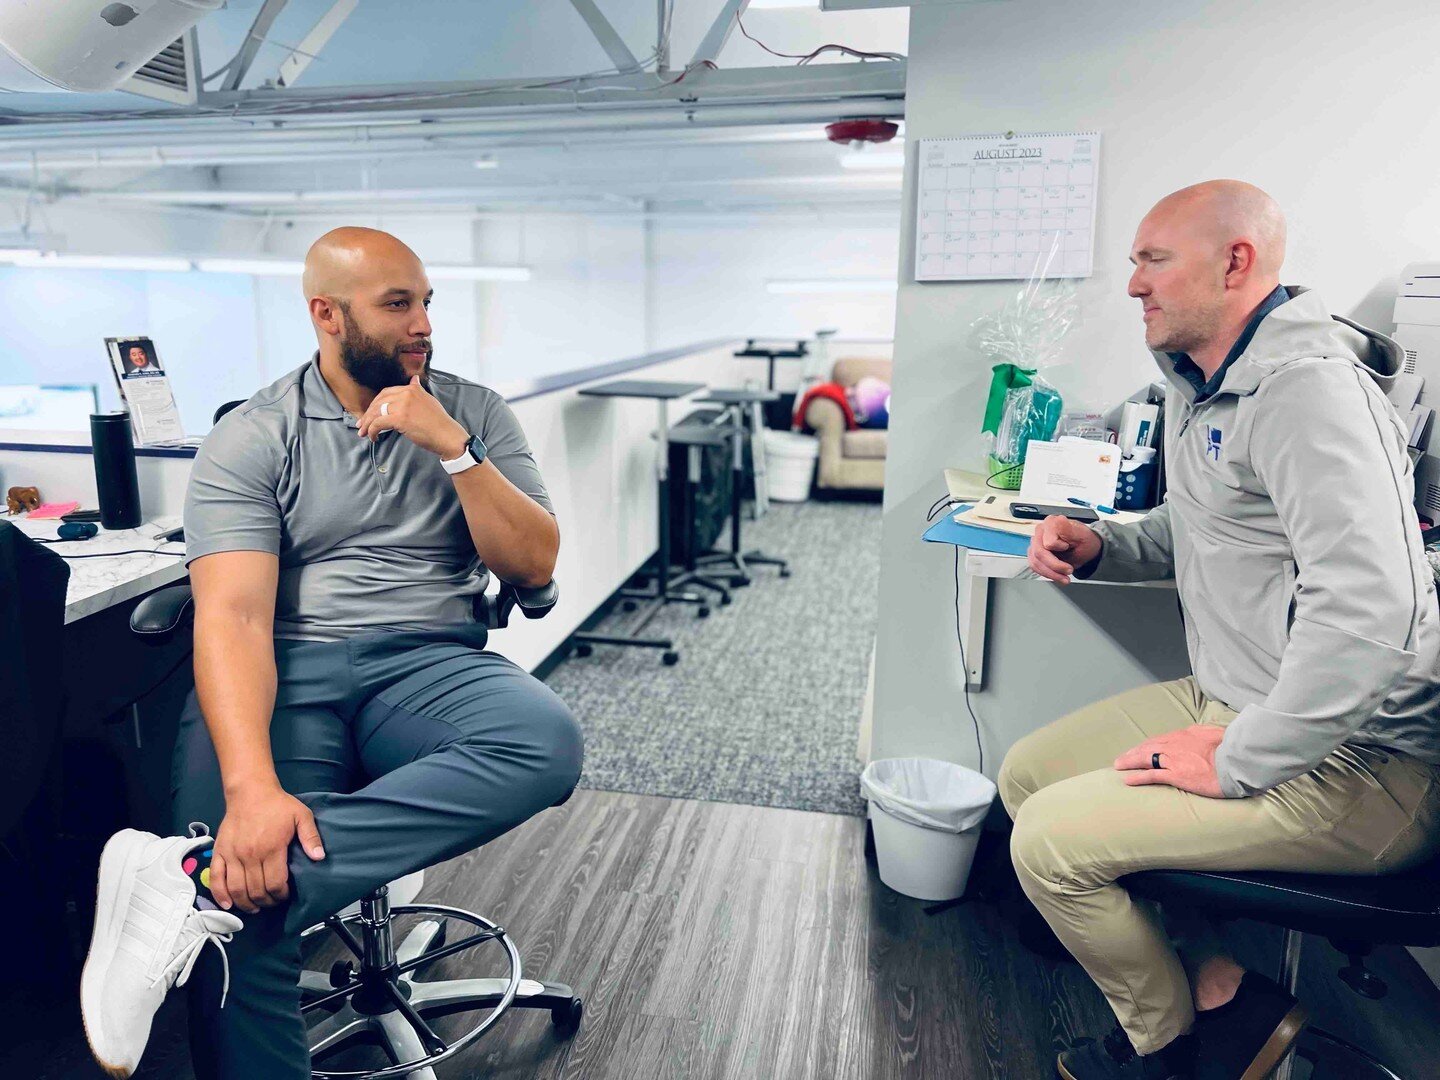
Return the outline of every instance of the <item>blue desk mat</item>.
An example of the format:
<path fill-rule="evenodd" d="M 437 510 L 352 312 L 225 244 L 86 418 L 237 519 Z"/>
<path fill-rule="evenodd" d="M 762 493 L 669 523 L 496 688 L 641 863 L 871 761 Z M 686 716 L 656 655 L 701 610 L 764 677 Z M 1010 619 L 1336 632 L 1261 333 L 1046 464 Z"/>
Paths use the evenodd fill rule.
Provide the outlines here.
<path fill-rule="evenodd" d="M 1028 551 L 1030 540 L 1028 536 L 967 524 L 958 523 L 953 520 L 954 515 L 970 508 L 970 504 L 962 504 L 953 508 L 927 529 L 923 536 L 925 541 L 952 545 L 999 554 L 1025 556 Z"/>

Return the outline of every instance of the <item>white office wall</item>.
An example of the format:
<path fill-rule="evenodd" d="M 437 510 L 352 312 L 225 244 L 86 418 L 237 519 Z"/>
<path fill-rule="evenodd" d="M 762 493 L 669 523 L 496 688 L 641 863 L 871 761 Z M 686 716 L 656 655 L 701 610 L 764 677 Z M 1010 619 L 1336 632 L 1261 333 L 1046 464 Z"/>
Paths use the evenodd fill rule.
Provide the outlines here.
<path fill-rule="evenodd" d="M 653 348 L 662 349 L 713 337 L 765 334 L 783 337 L 810 337 L 820 328 L 836 328 L 846 338 L 890 338 L 894 330 L 895 292 L 775 294 L 766 291 L 771 280 L 867 279 L 894 282 L 898 255 L 898 223 L 848 224 L 844 222 L 801 224 L 754 219 L 740 223 L 658 222 L 651 225 Z"/>
<path fill-rule="evenodd" d="M 546 375 L 659 349 L 646 341 L 646 258 L 643 226 L 640 219 L 557 214 L 491 216 L 474 223 L 476 262 L 531 267 L 532 279 L 523 283 L 487 283 L 477 291 L 477 362 L 484 381 L 499 382 Z M 707 337 L 699 331 L 678 344 L 688 344 Z"/>
<path fill-rule="evenodd" d="M 1095 274 L 1080 286 L 1082 323 L 1068 341 L 1056 382 L 1075 401 L 1111 403 L 1158 374 L 1144 347 L 1137 303 L 1125 296 L 1128 247 L 1139 218 L 1159 197 L 1183 185 L 1216 176 L 1242 177 L 1270 190 L 1289 214 L 1291 245 L 1284 280 L 1315 286 L 1334 309 L 1387 327 L 1394 280 L 1405 262 L 1440 254 L 1440 115 L 1428 105 L 1440 66 L 1433 44 L 1440 34 L 1440 10 L 1426 0 L 1397 0 L 1358 18 L 1352 5 L 1333 0 L 1276 0 L 1264 5 L 1228 0 L 1182 5 L 1136 5 L 1120 0 L 1028 0 L 1022 3 L 924 7 L 912 10 L 906 124 L 910 139 L 980 132 L 1099 128 L 1103 133 Z M 940 471 L 946 465 L 979 467 L 978 431 L 990 365 L 972 346 L 969 325 L 1004 302 L 1013 284 L 906 284 L 898 296 L 895 381 L 882 544 L 874 749 L 877 756 L 924 754 L 974 764 L 973 737 L 963 703 L 948 552 L 919 542 L 926 507 L 944 492 Z M 1093 696 L 1142 681 L 1162 663 L 1135 642 L 1119 647 L 1121 610 L 1102 620 L 1083 596 L 1021 582 L 1000 587 L 1018 632 L 1028 635 L 1030 654 L 974 701 L 987 727 L 989 772 L 1016 736 Z M 901 244 L 902 282 L 911 279 L 914 150 L 911 146 Z"/>

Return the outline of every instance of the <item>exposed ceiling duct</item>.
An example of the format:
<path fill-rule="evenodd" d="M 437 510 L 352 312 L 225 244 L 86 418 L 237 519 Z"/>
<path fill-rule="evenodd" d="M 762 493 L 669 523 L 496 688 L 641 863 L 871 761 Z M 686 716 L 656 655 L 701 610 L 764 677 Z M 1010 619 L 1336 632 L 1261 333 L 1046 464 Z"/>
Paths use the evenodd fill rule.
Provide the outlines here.
<path fill-rule="evenodd" d="M 224 0 L 135 0 L 135 4 L 99 0 L 9 0 L 0 5 L 0 89 L 25 92 L 63 90 L 94 93 L 116 89 L 164 52 L 173 52 L 176 43 L 204 16 L 220 8 Z M 168 79 L 174 55 L 160 61 L 147 78 L 160 83 Z"/>

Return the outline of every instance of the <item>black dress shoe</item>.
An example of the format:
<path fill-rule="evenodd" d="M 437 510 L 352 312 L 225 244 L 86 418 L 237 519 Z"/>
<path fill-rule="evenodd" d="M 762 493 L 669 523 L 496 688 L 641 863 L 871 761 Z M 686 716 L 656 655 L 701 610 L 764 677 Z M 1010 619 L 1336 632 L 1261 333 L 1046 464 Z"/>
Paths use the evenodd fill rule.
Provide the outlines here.
<path fill-rule="evenodd" d="M 1308 1014 L 1295 998 L 1273 981 L 1252 971 L 1246 971 L 1232 1000 L 1215 1009 L 1199 1012 L 1192 1032 L 1196 1054 L 1196 1077 L 1200 1080 L 1263 1080 L 1281 1059 L 1308 1022 Z"/>
<path fill-rule="evenodd" d="M 1098 1043 L 1086 1038 L 1061 1054 L 1057 1062 L 1057 1071 L 1062 1080 L 1192 1080 L 1190 1035 L 1182 1036 L 1157 1052 L 1147 1055 L 1138 1055 L 1123 1030 L 1118 1027 Z"/>

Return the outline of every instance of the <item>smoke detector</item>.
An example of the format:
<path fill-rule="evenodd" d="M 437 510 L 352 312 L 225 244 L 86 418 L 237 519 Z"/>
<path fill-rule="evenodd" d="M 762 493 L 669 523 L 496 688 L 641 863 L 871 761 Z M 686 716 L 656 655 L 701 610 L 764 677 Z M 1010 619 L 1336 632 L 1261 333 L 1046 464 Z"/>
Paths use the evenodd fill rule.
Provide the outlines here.
<path fill-rule="evenodd" d="M 838 144 L 847 145 L 854 149 L 858 149 L 868 144 L 878 144 L 888 142 L 895 138 L 899 131 L 899 126 L 895 122 L 883 119 L 871 118 L 843 120 L 827 124 L 825 130 L 829 140 Z"/>

